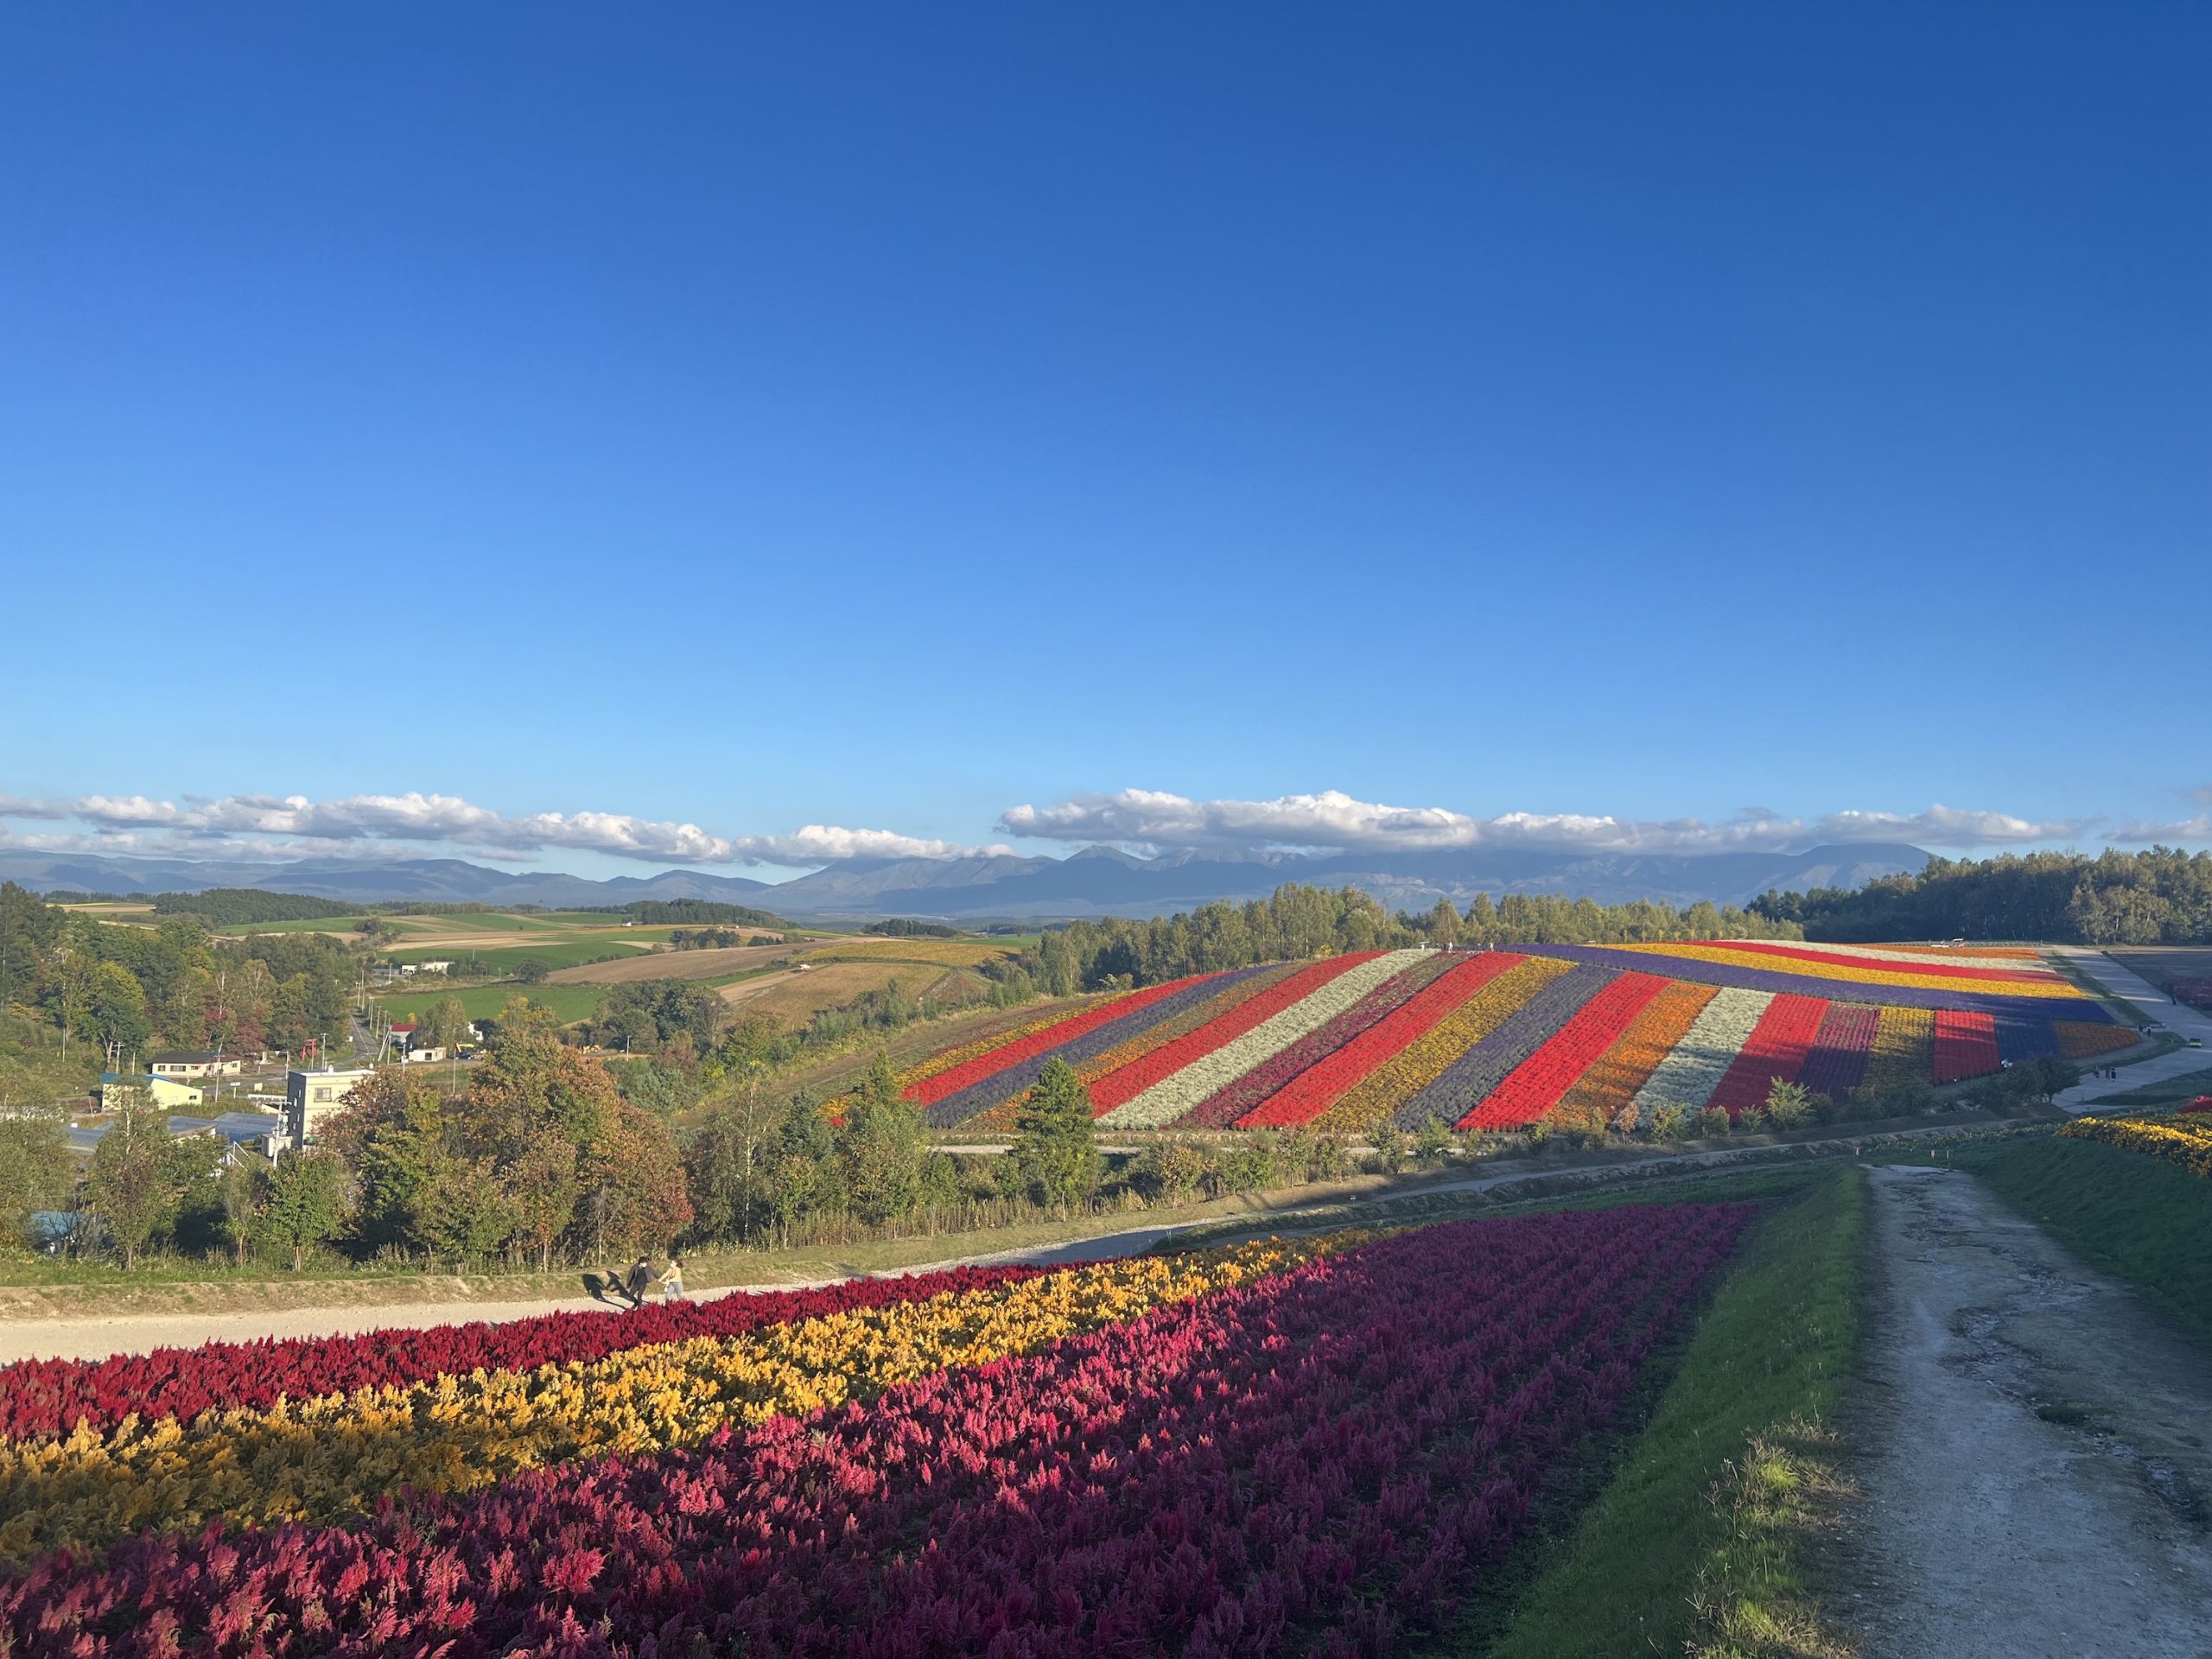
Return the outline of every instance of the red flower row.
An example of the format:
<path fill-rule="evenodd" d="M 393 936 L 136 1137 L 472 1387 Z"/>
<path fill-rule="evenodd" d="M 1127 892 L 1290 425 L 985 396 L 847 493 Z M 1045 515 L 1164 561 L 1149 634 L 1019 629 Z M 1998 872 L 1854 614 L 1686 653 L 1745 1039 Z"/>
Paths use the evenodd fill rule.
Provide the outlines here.
<path fill-rule="evenodd" d="M 1070 1041 L 1112 1020 L 1118 1019 L 1209 976 L 1195 976 L 1159 985 L 1111 1000 L 977 1056 L 963 1064 L 919 1081 L 905 1090 L 906 1097 L 925 1107 L 1013 1065 Z"/>
<path fill-rule="evenodd" d="M 822 1288 L 726 1295 L 709 1300 L 652 1306 L 624 1313 L 563 1313 L 500 1323 L 478 1322 L 417 1330 L 390 1329 L 353 1335 L 162 1349 L 96 1361 L 27 1360 L 0 1369 L 0 1433 L 12 1438 L 66 1433 L 81 1421 L 105 1431 L 134 1414 L 146 1421 L 170 1415 L 188 1423 L 207 1409 L 271 1407 L 281 1396 L 299 1399 L 485 1370 L 531 1370 L 545 1363 L 592 1361 L 623 1349 L 696 1338 L 729 1336 L 766 1325 L 986 1287 L 1053 1270 L 1026 1268 L 955 1269 L 895 1278 L 851 1281 Z"/>
<path fill-rule="evenodd" d="M 1307 996 L 1344 972 L 1382 954 L 1370 951 L 1334 957 L 1306 967 L 1198 1028 L 1092 1083 L 1089 1090 L 1095 1112 L 1103 1114 L 1125 1103 L 1197 1060 L 1227 1045 Z"/>
<path fill-rule="evenodd" d="M 1830 1004 L 1824 999 L 1795 995 L 1776 995 L 1707 1103 L 1726 1110 L 1732 1123 L 1764 1105 L 1776 1080 L 1797 1082 L 1819 1038 Z"/>
<path fill-rule="evenodd" d="M 1966 1011 L 1936 1010 L 1933 1071 L 1935 1082 L 1941 1084 L 1997 1072 L 2001 1069 L 2000 1052 L 1994 1016 Z"/>
<path fill-rule="evenodd" d="M 1564 1025 L 1511 1072 L 1457 1127 L 1513 1129 L 1535 1122 L 1546 1115 L 1622 1034 L 1630 1021 L 1669 982 L 1660 976 L 1625 972 L 1597 992 Z"/>
<path fill-rule="evenodd" d="M 1237 1122 L 1240 1128 L 1289 1127 L 1313 1122 L 1369 1074 L 1427 1033 L 1486 984 L 1526 958 L 1505 951 L 1488 951 L 1471 956 L 1373 1026 L 1300 1075 L 1260 1108 Z"/>
<path fill-rule="evenodd" d="M 1457 1592 L 1505 1556 L 1609 1422 L 1743 1226 L 1744 1206 L 1572 1212 L 1425 1229 L 1059 1344 L 1042 1355 L 942 1373 L 858 1405 L 768 1423 L 702 1450 L 522 1476 L 470 1497 L 387 1510 L 357 1529 L 133 1539 L 99 1560 L 52 1555 L 0 1586 L 0 1622 L 23 1656 L 379 1654 L 626 1656 L 743 1652 L 790 1655 L 1389 1652 L 1449 1617 Z"/>

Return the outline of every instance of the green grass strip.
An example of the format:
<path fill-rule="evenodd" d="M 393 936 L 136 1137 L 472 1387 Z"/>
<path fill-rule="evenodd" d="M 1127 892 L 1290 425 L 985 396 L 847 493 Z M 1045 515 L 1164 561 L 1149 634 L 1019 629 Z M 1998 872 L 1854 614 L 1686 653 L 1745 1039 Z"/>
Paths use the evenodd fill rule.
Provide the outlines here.
<path fill-rule="evenodd" d="M 1684 1351 L 1677 1373 L 1609 1486 L 1582 1516 L 1489 1651 L 1505 1659 L 1605 1654 L 1814 1655 L 1833 1650 L 1813 1611 L 1814 1499 L 1833 1483 L 1831 1419 L 1852 1366 L 1859 1330 L 1859 1280 L 1866 1211 L 1865 1176 L 1854 1166 L 1836 1169 L 1762 1221 Z"/>
<path fill-rule="evenodd" d="M 2100 1142 L 2053 1136 L 1958 1147 L 1952 1156 L 1958 1166 L 1973 1171 L 2021 1212 L 2047 1227 L 2092 1265 L 2121 1280 L 2205 1344 L 2212 1346 L 2212 1183 L 2174 1163 Z"/>

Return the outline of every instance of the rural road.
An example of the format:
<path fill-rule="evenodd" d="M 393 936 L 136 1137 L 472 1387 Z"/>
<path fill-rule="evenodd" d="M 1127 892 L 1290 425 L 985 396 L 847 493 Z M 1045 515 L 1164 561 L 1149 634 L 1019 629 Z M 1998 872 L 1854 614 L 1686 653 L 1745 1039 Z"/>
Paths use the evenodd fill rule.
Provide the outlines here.
<path fill-rule="evenodd" d="M 563 1311 L 609 1313 L 607 1306 L 581 1295 L 565 1299 L 276 1308 L 260 1312 L 192 1314 L 175 1313 L 0 1319 L 0 1365 L 29 1358 L 94 1358 L 162 1347 L 353 1333 L 376 1329 L 423 1329 L 480 1321 L 498 1322 Z M 896 1270 L 900 1274 L 927 1272 L 959 1265 L 1053 1264 L 1117 1259 L 1141 1253 L 1179 1232 L 1229 1221 L 1248 1222 L 1255 1232 L 1269 1225 L 1269 1212 L 1262 1211 L 1176 1224 L 1141 1226 L 1052 1246 L 1026 1248 L 930 1262 Z M 1541 1168 L 1507 1171 L 1373 1196 L 1376 1198 L 1481 1192 L 1585 1173 L 1600 1179 L 1617 1173 L 1675 1168 L 1691 1171 L 1746 1159 L 1749 1149 L 1725 1149 L 1649 1157 L 1587 1168 Z M 822 1278 L 776 1284 L 725 1287 L 697 1293 L 705 1300 L 735 1291 L 805 1288 L 836 1281 Z M 1890 1139 L 1956 1134 L 1956 1126 L 1891 1133 Z M 1847 1138 L 1812 1144 L 1839 1153 L 1853 1144 Z M 1282 1207 L 1288 1212 L 1315 1201 L 1308 1198 Z"/>
<path fill-rule="evenodd" d="M 2078 1114 L 2102 1100 L 2152 1083 L 2212 1068 L 2212 1016 L 2171 1001 L 2168 995 L 2101 952 L 2072 947 L 2057 947 L 2058 952 L 2148 1022 L 2163 1025 L 2186 1039 L 2193 1037 L 2205 1041 L 2204 1049 L 2182 1048 L 2141 1062 L 2117 1066 L 2117 1079 L 2090 1078 L 2056 1096 L 2055 1104 Z"/>
<path fill-rule="evenodd" d="M 2212 1363 L 2120 1287 L 2089 1270 L 1969 1174 L 1941 1169 L 1884 1166 L 1871 1171 L 1873 1281 L 1855 1420 L 1847 1426 L 1862 1496 L 1841 1562 L 1859 1582 L 1851 1606 L 1872 1659 L 2071 1659 L 2101 1654 L 2141 1659 L 2207 1659 L 2212 1641 Z"/>

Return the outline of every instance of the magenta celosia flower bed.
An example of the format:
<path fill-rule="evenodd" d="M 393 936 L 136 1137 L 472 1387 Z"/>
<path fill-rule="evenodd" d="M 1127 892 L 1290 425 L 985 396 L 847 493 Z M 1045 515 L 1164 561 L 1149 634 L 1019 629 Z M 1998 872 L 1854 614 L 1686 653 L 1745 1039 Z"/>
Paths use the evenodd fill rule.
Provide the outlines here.
<path fill-rule="evenodd" d="M 81 1421 L 105 1430 L 135 1413 L 143 1419 L 173 1415 L 186 1422 L 208 1408 L 268 1407 L 283 1396 L 297 1399 L 373 1386 L 414 1383 L 439 1375 L 596 1359 L 622 1349 L 694 1338 L 728 1336 L 776 1323 L 987 1287 L 1058 1268 L 1021 1268 L 955 1269 L 897 1278 L 852 1281 L 821 1288 L 724 1295 L 711 1300 L 646 1306 L 619 1313 L 563 1313 L 501 1323 L 478 1322 L 416 1330 L 389 1329 L 348 1336 L 168 1348 L 96 1361 L 30 1360 L 0 1368 L 0 1433 L 12 1438 L 66 1432 Z"/>
<path fill-rule="evenodd" d="M 627 1655 L 750 1652 L 803 1656 L 1386 1653 L 1479 1586 L 1598 1428 L 1619 1411 L 1642 1366 L 1734 1243 L 1749 1209 L 1675 1205 L 1459 1224 L 1399 1235 L 1019 1358 L 941 1374 L 855 1406 L 728 1435 L 704 1449 L 525 1475 L 469 1497 L 387 1512 L 355 1528 L 127 1541 L 95 1562 L 48 1557 L 0 1586 L 0 1622 L 22 1655 Z"/>

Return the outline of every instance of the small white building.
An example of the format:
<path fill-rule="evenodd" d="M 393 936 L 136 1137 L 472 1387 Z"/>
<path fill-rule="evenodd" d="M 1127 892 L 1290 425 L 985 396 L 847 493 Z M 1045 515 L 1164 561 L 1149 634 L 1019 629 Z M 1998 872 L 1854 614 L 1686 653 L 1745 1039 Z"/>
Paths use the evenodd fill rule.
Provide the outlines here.
<path fill-rule="evenodd" d="M 166 1051 L 152 1055 L 147 1069 L 154 1077 L 177 1079 L 238 1076 L 244 1067 L 240 1058 L 224 1056 L 216 1051 Z"/>

